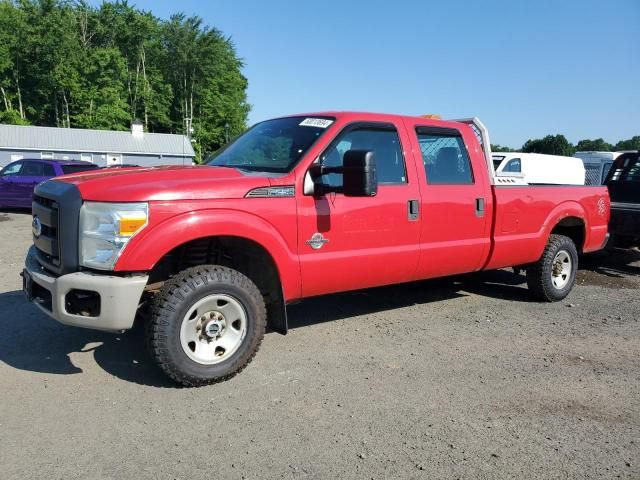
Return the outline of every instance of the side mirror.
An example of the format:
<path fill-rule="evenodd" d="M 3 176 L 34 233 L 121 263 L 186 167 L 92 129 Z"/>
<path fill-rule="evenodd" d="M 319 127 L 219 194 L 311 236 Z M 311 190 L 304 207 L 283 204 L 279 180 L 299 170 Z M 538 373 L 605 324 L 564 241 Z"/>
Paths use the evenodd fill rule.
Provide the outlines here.
<path fill-rule="evenodd" d="M 346 196 L 351 197 L 364 197 L 376 195 L 378 186 L 376 165 L 374 152 L 366 150 L 350 150 L 344 153 L 343 166 L 331 167 L 325 167 L 321 165 L 315 165 L 309 170 L 305 179 L 304 193 L 308 195 L 313 195 L 318 196 L 333 192 L 342 193 Z M 329 173 L 339 174 L 343 175 L 343 187 L 337 187 L 320 183 L 313 180 Z"/>
<path fill-rule="evenodd" d="M 350 150 L 344 153 L 343 162 L 343 194 L 348 197 L 357 197 L 376 196 L 378 184 L 375 157 L 374 152 L 365 150 Z"/>

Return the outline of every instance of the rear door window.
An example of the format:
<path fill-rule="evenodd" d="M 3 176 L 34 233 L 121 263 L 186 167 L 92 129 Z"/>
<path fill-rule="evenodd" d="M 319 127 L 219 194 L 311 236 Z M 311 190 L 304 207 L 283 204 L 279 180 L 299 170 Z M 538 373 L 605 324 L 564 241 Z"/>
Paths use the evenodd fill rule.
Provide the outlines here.
<path fill-rule="evenodd" d="M 55 170 L 53 166 L 50 164 L 46 163 L 44 164 L 43 165 L 43 176 L 48 177 L 52 177 L 56 176 Z"/>
<path fill-rule="evenodd" d="M 454 129 L 433 127 L 417 127 L 416 131 L 428 184 L 474 184 L 474 179 L 469 158 L 460 132 Z"/>
<path fill-rule="evenodd" d="M 22 176 L 34 176 L 39 177 L 43 176 L 43 164 L 39 162 L 29 161 L 25 161 L 22 170 L 20 174 Z"/>

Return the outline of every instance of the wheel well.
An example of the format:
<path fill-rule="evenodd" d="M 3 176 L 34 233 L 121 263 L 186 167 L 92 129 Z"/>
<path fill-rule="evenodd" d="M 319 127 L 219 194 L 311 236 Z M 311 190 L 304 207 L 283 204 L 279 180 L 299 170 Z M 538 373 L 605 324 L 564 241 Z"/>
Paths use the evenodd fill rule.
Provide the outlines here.
<path fill-rule="evenodd" d="M 578 251 L 582 251 L 585 239 L 585 225 L 583 219 L 576 217 L 565 217 L 552 229 L 551 234 L 557 234 L 569 237 L 574 243 Z"/>
<path fill-rule="evenodd" d="M 190 241 L 175 248 L 166 254 L 159 260 L 151 271 L 147 291 L 158 291 L 165 281 L 187 268 L 203 265 L 220 265 L 232 268 L 242 273 L 254 282 L 262 294 L 267 308 L 269 326 L 274 330 L 285 333 L 287 329 L 286 312 L 279 273 L 275 262 L 270 254 L 263 246 L 246 238 L 230 236 L 215 236 L 202 238 Z"/>

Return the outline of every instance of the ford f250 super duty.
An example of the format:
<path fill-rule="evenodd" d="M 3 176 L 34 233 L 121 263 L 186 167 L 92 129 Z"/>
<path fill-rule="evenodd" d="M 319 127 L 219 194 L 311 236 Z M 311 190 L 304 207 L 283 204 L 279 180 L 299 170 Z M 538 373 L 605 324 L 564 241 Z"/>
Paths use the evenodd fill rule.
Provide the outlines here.
<path fill-rule="evenodd" d="M 42 310 L 63 324 L 110 331 L 129 330 L 137 317 L 146 322 L 146 335 L 151 354 L 166 374 L 183 385 L 196 386 L 230 378 L 249 363 L 262 341 L 266 326 L 284 334 L 287 330 L 286 305 L 306 297 L 510 266 L 526 268 L 529 290 L 541 301 L 563 300 L 574 284 L 579 252 L 597 251 L 606 243 L 610 204 L 606 186 L 528 186 L 519 179 L 495 176 L 487 131 L 478 119 L 451 121 L 381 114 L 332 112 L 278 118 L 259 123 L 217 153 L 204 166 L 143 168 L 70 175 L 45 182 L 36 187 L 33 202 L 33 241 L 22 276 L 25 295 Z"/>

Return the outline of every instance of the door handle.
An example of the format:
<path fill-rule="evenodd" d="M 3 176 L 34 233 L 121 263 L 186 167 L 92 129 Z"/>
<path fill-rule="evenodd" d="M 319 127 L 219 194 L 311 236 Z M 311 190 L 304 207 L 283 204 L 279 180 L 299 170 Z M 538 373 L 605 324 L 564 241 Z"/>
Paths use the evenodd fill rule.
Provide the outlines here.
<path fill-rule="evenodd" d="M 419 216 L 419 204 L 418 200 L 409 200 L 408 203 L 408 220 L 410 221 L 414 221 L 418 220 Z"/>
<path fill-rule="evenodd" d="M 475 203 L 475 211 L 476 217 L 484 217 L 485 209 L 485 202 L 484 198 L 476 198 Z"/>

